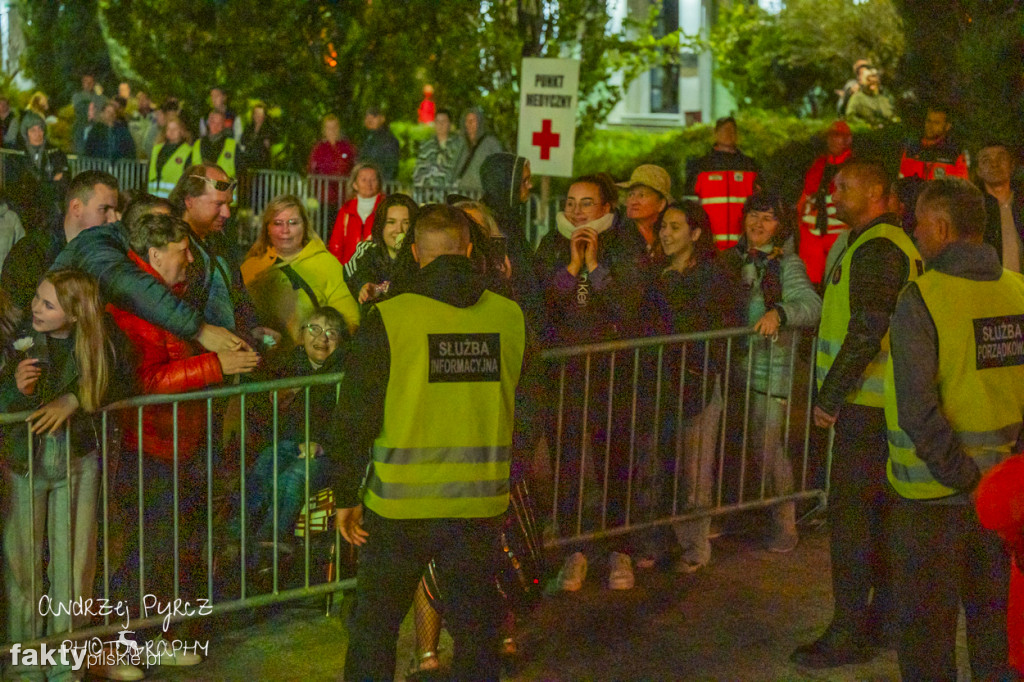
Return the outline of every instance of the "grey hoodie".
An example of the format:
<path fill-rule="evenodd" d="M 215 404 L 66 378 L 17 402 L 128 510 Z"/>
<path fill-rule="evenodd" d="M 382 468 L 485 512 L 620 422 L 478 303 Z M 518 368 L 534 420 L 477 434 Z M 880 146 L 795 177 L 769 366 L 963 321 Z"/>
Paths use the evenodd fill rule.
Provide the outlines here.
<path fill-rule="evenodd" d="M 483 163 L 490 155 L 504 151 L 496 137 L 488 132 L 486 126 L 486 120 L 481 109 L 477 108 L 471 108 L 464 113 L 460 130 L 466 141 L 454 163 L 454 183 L 459 190 L 463 192 L 478 195 L 482 192 L 480 169 Z M 471 113 L 476 115 L 478 120 L 478 128 L 477 139 L 475 144 L 466 137 L 466 117 Z"/>

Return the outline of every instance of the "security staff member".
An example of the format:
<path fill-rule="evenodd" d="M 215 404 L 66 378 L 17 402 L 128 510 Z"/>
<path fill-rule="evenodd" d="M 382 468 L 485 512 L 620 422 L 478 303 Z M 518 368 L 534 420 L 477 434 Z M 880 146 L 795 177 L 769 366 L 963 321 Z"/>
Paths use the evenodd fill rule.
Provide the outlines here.
<path fill-rule="evenodd" d="M 237 179 L 237 142 L 231 136 L 231 128 L 226 126 L 226 120 L 223 113 L 213 109 L 207 117 L 207 135 L 201 138 L 192 147 L 192 164 L 196 165 L 203 164 L 217 165 L 232 179 Z"/>
<path fill-rule="evenodd" d="M 965 607 L 972 679 L 1015 679 L 1008 669 L 1007 616 L 1010 562 L 997 534 L 981 527 L 970 497 L 984 472 L 1018 451 L 1024 412 L 1024 276 L 1003 269 L 994 249 L 983 241 L 986 214 L 982 192 L 965 181 L 948 177 L 928 183 L 917 202 L 917 240 L 930 269 L 902 292 L 891 322 L 891 352 L 885 384 L 885 409 L 889 441 L 888 481 L 899 496 L 888 522 L 899 632 L 897 650 L 903 680 L 956 680 L 956 628 L 960 603 Z"/>
<path fill-rule="evenodd" d="M 379 304 L 368 315 L 353 341 L 327 450 L 336 460 L 337 526 L 347 541 L 361 547 L 355 606 L 346 661 L 345 679 L 394 679 L 397 633 L 425 567 L 433 557 L 452 607 L 447 618 L 456 646 L 453 673 L 454 679 L 498 679 L 500 605 L 494 583 L 501 519 L 508 506 L 514 393 L 521 371 L 526 341 L 524 317 L 516 303 L 485 289 L 483 280 L 468 257 L 472 251 L 469 217 L 457 209 L 437 204 L 424 209 L 417 218 L 412 252 L 420 267 L 404 292 Z M 370 467 L 361 497 L 359 487 L 368 463 Z"/>
<path fill-rule="evenodd" d="M 924 270 L 917 249 L 897 223 L 897 216 L 887 212 L 890 183 L 884 168 L 876 162 L 852 159 L 837 173 L 833 195 L 837 217 L 851 227 L 844 252 L 827 273 L 817 352 L 818 393 L 814 410 L 815 423 L 821 428 L 835 427 L 829 505 L 834 616 L 822 637 L 796 649 L 790 658 L 807 667 L 822 668 L 869 660 L 872 654 L 867 645 L 884 643 L 891 616 L 888 600 L 889 580 L 885 566 L 886 546 L 883 536 L 883 520 L 886 509 L 885 466 L 888 455 L 884 410 L 883 377 L 889 350 L 888 325 L 900 289 Z"/>
<path fill-rule="evenodd" d="M 717 119 L 715 126 L 715 144 L 709 153 L 687 164 L 687 197 L 699 201 L 709 216 L 713 240 L 718 249 L 725 250 L 735 247 L 743 230 L 742 213 L 745 201 L 757 189 L 758 164 L 738 149 L 738 130 L 736 120 L 730 116 Z"/>
<path fill-rule="evenodd" d="M 842 165 L 852 157 L 852 133 L 847 123 L 841 120 L 831 123 L 826 135 L 827 152 L 815 159 L 805 176 L 804 188 L 797 205 L 797 213 L 801 216 L 799 244 L 799 255 L 807 267 L 808 278 L 820 291 L 828 255 L 839 234 L 847 230 L 847 225 L 835 217 L 835 207 L 832 198 L 835 176 Z"/>

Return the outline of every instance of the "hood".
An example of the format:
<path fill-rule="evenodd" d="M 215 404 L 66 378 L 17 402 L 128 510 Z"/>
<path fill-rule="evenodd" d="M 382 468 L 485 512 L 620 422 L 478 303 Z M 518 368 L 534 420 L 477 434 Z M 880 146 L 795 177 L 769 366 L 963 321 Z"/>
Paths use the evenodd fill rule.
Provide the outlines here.
<path fill-rule="evenodd" d="M 425 267 L 417 271 L 410 279 L 406 292 L 419 294 L 459 308 L 466 308 L 475 304 L 486 289 L 484 279 L 476 269 L 470 259 L 463 256 L 445 255 L 438 257 Z"/>
<path fill-rule="evenodd" d="M 505 152 L 491 155 L 484 160 L 480 168 L 481 181 L 483 193 L 482 200 L 492 211 L 501 212 L 517 208 L 522 204 L 519 200 L 519 191 L 526 158 Z"/>
<path fill-rule="evenodd" d="M 488 132 L 485 115 L 480 107 L 472 107 L 464 112 L 460 121 L 460 133 L 466 138 L 466 129 L 465 125 L 466 117 L 471 113 L 476 114 L 478 119 L 478 130 L 476 142 L 479 142 Z M 474 144 L 467 139 L 471 149 Z"/>
<path fill-rule="evenodd" d="M 519 201 L 519 191 L 526 158 L 509 153 L 496 153 L 485 159 L 480 168 L 480 174 L 483 193 L 481 200 L 493 213 L 503 234 L 510 239 L 525 239 L 525 203 Z"/>

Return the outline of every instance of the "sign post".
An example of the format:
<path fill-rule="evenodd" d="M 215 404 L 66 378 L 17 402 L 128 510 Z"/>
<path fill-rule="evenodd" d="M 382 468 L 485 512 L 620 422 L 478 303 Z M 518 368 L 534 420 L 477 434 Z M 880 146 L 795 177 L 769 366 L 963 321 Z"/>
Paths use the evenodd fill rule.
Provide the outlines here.
<path fill-rule="evenodd" d="M 517 154 L 530 160 L 532 174 L 543 176 L 572 177 L 576 126 L 577 98 L 580 60 L 568 59 L 523 58 L 522 67 L 519 132 Z"/>

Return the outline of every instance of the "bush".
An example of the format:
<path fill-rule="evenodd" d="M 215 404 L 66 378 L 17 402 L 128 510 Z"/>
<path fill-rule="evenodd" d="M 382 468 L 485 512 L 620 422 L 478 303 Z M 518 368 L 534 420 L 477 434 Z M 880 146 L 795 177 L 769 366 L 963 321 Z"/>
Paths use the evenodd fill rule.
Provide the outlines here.
<path fill-rule="evenodd" d="M 702 156 L 709 151 L 713 137 L 713 124 L 703 124 L 667 132 L 650 132 L 637 130 L 609 129 L 597 131 L 590 141 L 577 150 L 574 166 L 576 176 L 605 171 L 618 180 L 626 180 L 636 166 L 649 162 L 663 167 L 672 175 L 673 192 L 678 199 L 684 193 L 686 159 Z M 747 111 L 736 115 L 740 133 L 740 148 L 760 163 L 763 185 L 775 188 L 795 203 L 802 189 L 804 176 L 813 159 L 825 151 L 824 133 L 831 122 L 817 119 L 804 119 L 761 111 Z M 905 132 L 900 125 L 878 130 L 854 126 L 854 151 L 858 156 L 881 159 L 895 176 L 900 156 L 900 144 Z M 553 191 L 565 193 L 569 179 L 558 179 L 553 185 Z"/>

